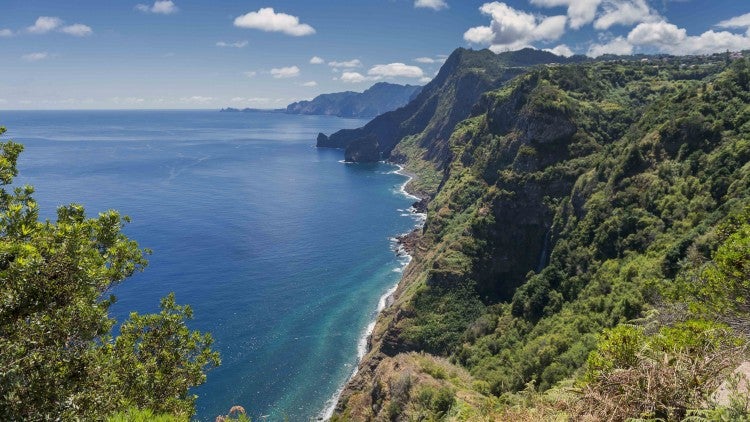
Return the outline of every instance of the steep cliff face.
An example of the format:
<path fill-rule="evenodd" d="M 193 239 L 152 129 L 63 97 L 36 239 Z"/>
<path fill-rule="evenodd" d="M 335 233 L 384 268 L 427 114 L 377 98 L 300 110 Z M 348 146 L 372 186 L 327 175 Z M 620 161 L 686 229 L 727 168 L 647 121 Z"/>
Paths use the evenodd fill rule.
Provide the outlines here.
<path fill-rule="evenodd" d="M 365 139 L 369 136 L 376 136 L 382 158 L 388 158 L 396 145 L 405 137 L 419 134 L 421 146 L 429 146 L 429 152 L 425 158 L 436 163 L 445 163 L 449 159 L 448 140 L 456 124 L 470 115 L 472 107 L 483 93 L 498 87 L 511 78 L 523 72 L 526 67 L 537 64 L 564 62 L 568 59 L 549 53 L 526 50 L 511 53 L 495 54 L 488 50 L 477 51 L 457 49 L 448 58 L 436 77 L 410 102 L 406 106 L 377 117 L 362 128 L 339 131 L 326 138 L 319 138 L 318 147 L 349 148 L 353 151 L 361 147 L 366 147 Z"/>
<path fill-rule="evenodd" d="M 491 420 L 502 416 L 481 407 L 503 393 L 521 390 L 530 383 L 544 390 L 575 374 L 585 361 L 601 330 L 641 316 L 654 294 L 649 282 L 674 277 L 687 253 L 710 255 L 717 224 L 750 203 L 750 124 L 749 63 L 742 60 L 728 67 L 721 57 L 670 59 L 656 65 L 638 62 L 606 62 L 536 68 L 481 96 L 471 105 L 452 99 L 472 112 L 453 126 L 445 142 L 440 134 L 448 127 L 432 120 L 417 134 L 405 137 L 395 151 L 407 162 L 430 160 L 442 177 L 428 208 L 428 220 L 413 249 L 415 257 L 396 292 L 394 305 L 382 312 L 370 341 L 371 349 L 340 400 L 334 420 L 406 420 L 459 414 L 471 420 Z M 450 357 L 450 361 L 415 361 L 413 352 Z M 465 75 L 452 84 L 475 86 L 475 76 Z M 434 103 L 431 115 L 449 116 L 453 113 Z M 366 127 L 344 134 L 376 134 Z M 454 401 L 438 399 L 441 394 L 452 396 Z"/>
<path fill-rule="evenodd" d="M 296 102 L 287 106 L 286 114 L 328 115 L 351 118 L 371 118 L 403 106 L 413 99 L 423 87 L 412 85 L 401 85 L 384 82 L 379 82 L 361 93 L 349 91 L 344 92 L 319 95 L 312 100 Z"/>

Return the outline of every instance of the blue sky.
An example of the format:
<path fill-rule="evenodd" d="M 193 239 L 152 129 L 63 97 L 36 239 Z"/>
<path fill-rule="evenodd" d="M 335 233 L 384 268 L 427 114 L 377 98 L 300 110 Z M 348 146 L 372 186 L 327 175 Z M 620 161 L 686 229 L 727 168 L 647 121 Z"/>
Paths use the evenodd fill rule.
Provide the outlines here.
<path fill-rule="evenodd" d="M 529 46 L 565 54 L 643 53 L 702 54 L 720 51 L 750 49 L 750 0 L 513 0 L 489 2 L 460 0 L 348 0 L 344 1 L 274 0 L 253 1 L 193 0 L 1 0 L 0 53 L 3 57 L 0 75 L 0 109 L 216 108 L 221 106 L 275 108 L 322 93 L 349 90 L 361 91 L 377 81 L 423 84 L 435 75 L 446 55 L 458 47 L 489 48 L 496 52 Z"/>

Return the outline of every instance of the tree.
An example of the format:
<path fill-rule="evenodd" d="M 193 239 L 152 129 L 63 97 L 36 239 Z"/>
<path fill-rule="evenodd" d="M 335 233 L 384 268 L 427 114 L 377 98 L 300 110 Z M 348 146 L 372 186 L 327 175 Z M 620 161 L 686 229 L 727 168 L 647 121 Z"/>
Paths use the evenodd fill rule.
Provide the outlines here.
<path fill-rule="evenodd" d="M 175 305 L 173 294 L 162 301 L 162 311 L 158 314 L 141 316 L 134 313 L 123 325 L 119 337 L 110 335 L 115 322 L 107 313 L 116 298 L 110 294 L 111 288 L 145 267 L 147 250 L 142 250 L 122 233 L 122 227 L 130 220 L 111 210 L 87 219 L 83 206 L 75 204 L 59 207 L 56 221 L 39 221 L 38 207 L 32 196 L 34 191 L 30 186 L 10 188 L 17 171 L 17 159 L 23 149 L 22 145 L 9 141 L 0 143 L 0 420 L 99 419 L 122 409 L 141 408 L 187 417 L 194 413 L 194 397 L 188 394 L 189 388 L 205 381 L 205 371 L 219 364 L 218 354 L 210 349 L 211 335 L 188 330 L 184 322 L 193 315 L 189 307 Z M 6 129 L 0 126 L 0 136 Z"/>

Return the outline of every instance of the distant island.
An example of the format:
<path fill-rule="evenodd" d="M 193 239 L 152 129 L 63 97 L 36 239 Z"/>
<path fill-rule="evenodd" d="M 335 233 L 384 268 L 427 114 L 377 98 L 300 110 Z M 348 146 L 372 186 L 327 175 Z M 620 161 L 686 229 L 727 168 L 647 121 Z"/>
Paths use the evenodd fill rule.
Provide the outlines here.
<path fill-rule="evenodd" d="M 261 109 L 249 108 L 239 109 L 230 107 L 219 110 L 223 112 L 255 112 L 260 111 L 278 113 L 310 115 L 325 115 L 349 118 L 373 118 L 387 112 L 395 110 L 406 105 L 421 92 L 423 86 L 411 85 L 402 85 L 383 82 L 378 82 L 363 92 L 347 91 L 320 95 L 309 101 L 301 101 L 290 104 L 284 109 Z"/>
<path fill-rule="evenodd" d="M 350 91 L 320 95 L 309 101 L 301 101 L 290 104 L 286 110 L 286 114 L 325 115 L 353 118 L 372 118 L 404 106 L 417 96 L 423 87 L 412 85 L 401 85 L 384 82 L 380 82 L 361 93 Z"/>

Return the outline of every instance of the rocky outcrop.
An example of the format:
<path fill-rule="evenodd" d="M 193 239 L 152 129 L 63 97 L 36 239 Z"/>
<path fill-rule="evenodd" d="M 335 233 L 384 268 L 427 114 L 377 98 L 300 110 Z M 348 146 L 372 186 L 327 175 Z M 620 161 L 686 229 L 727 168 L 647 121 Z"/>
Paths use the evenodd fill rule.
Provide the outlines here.
<path fill-rule="evenodd" d="M 370 135 L 359 139 L 347 146 L 345 150 L 345 161 L 347 162 L 364 163 L 380 161 L 381 157 L 377 137 Z"/>

